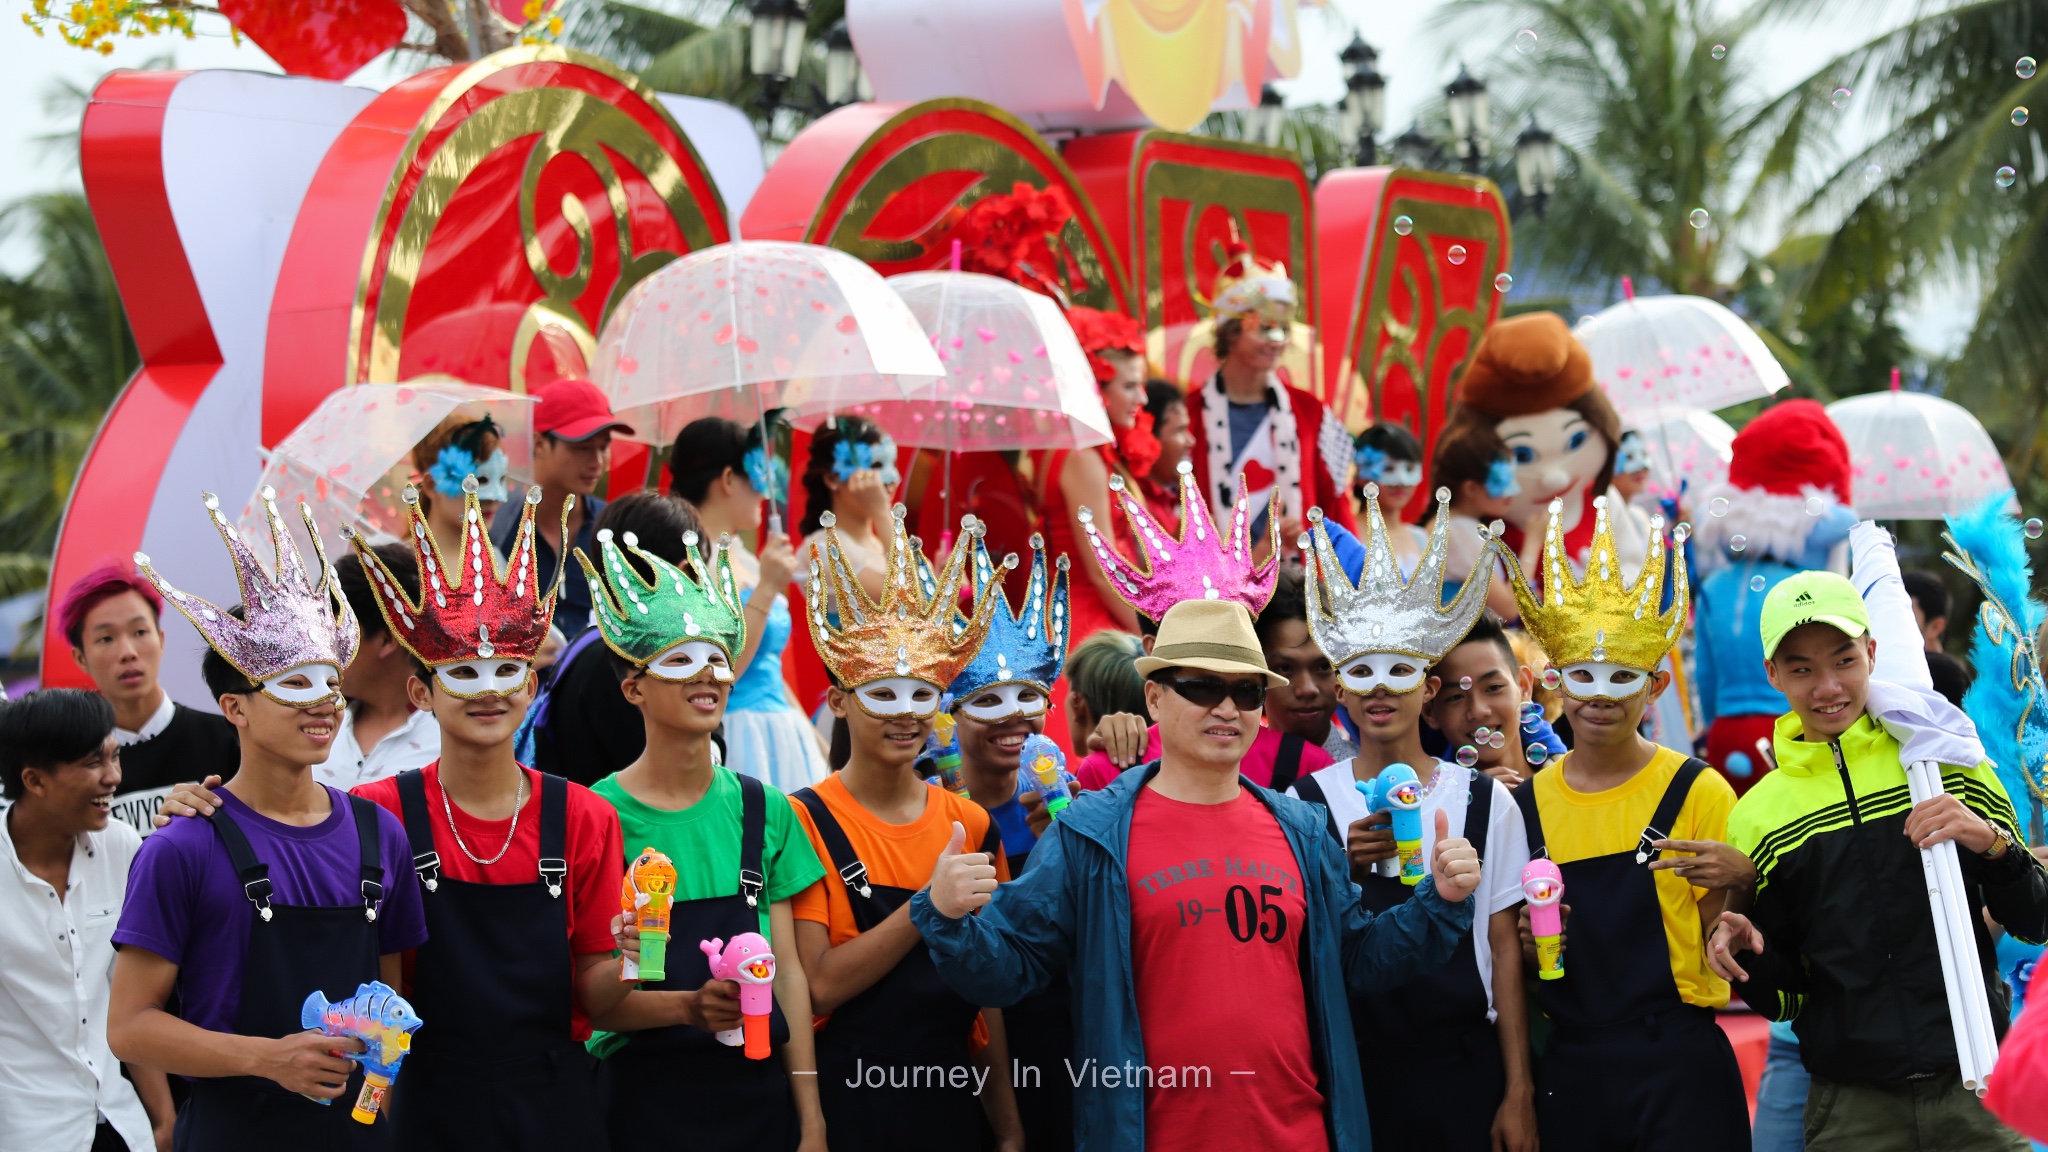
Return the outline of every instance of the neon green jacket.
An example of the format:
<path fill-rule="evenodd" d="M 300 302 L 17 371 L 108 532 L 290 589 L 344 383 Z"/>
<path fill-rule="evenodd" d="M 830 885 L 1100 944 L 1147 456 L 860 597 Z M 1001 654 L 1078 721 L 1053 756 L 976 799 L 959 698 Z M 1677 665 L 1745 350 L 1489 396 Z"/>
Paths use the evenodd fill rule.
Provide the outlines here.
<path fill-rule="evenodd" d="M 1837 1080 L 1878 1081 L 1952 1069 L 1958 1065 L 1921 855 L 1903 832 L 1911 802 L 1898 742 L 1867 714 L 1833 743 L 1807 742 L 1795 713 L 1777 721 L 1774 744 L 1778 765 L 1738 801 L 1729 818 L 1729 838 L 1759 869 L 1752 919 L 1764 936 L 1765 952 L 1736 958 L 1751 978 L 1734 986 L 1747 1003 L 1770 1018 L 1792 1021 L 1809 1072 Z M 1996 862 L 1959 849 L 1966 890 L 1973 912 L 1986 908 L 2012 935 L 2031 942 L 2048 938 L 2048 871 L 2024 849 L 2010 849 Z M 1944 787 L 1969 807 L 2017 836 L 2016 815 L 1992 765 L 1988 762 L 1966 768 L 1943 766 Z M 1978 957 L 2001 1036 L 2010 1010 L 2008 988 L 1998 974 L 1993 940 L 1975 915 Z"/>

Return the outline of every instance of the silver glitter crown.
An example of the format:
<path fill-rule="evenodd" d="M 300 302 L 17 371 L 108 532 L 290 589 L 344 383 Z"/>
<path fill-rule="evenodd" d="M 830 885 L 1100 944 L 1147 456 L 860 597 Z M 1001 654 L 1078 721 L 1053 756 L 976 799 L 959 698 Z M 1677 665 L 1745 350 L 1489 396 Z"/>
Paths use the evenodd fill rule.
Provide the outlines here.
<path fill-rule="evenodd" d="M 1308 597 L 1308 624 L 1315 642 L 1338 668 L 1366 653 L 1400 653 L 1433 665 L 1465 638 L 1483 609 L 1499 542 L 1486 527 L 1479 530 L 1485 545 L 1472 573 L 1447 608 L 1442 602 L 1448 539 L 1449 489 L 1438 488 L 1434 531 L 1412 578 L 1404 580 L 1377 500 L 1378 485 L 1367 484 L 1366 557 L 1358 584 L 1354 586 L 1340 565 L 1319 508 L 1309 509 L 1310 532 L 1300 537 Z"/>

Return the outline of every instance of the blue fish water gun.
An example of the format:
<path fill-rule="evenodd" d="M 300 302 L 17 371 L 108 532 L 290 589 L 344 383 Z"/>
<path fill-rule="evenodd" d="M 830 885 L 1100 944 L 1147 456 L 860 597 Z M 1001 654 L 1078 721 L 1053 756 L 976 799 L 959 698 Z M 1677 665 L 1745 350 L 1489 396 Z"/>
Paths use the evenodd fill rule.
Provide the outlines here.
<path fill-rule="evenodd" d="M 302 1007 L 302 1027 L 317 1030 L 330 1037 L 352 1037 L 365 1044 L 365 1052 L 346 1055 L 364 1066 L 364 1084 L 352 1111 L 352 1118 L 363 1124 L 373 1124 L 410 1045 L 411 1035 L 422 1023 L 407 1000 L 379 980 L 361 984 L 353 995 L 339 1002 L 329 1002 L 320 990 L 310 993 Z"/>
<path fill-rule="evenodd" d="M 1391 812 L 1398 857 L 1376 865 L 1381 875 L 1391 878 L 1398 876 L 1404 885 L 1417 886 L 1425 874 L 1422 858 L 1422 787 L 1415 770 L 1403 763 L 1396 763 L 1386 767 L 1372 779 L 1355 782 L 1371 812 Z"/>

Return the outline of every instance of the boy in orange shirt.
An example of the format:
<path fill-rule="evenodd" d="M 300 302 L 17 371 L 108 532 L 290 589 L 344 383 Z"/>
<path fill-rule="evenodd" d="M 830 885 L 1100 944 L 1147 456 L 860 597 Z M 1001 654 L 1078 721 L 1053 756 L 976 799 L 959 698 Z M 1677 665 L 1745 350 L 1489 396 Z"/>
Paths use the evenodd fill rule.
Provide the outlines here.
<path fill-rule="evenodd" d="M 824 556 L 813 555 L 809 594 L 813 639 L 834 680 L 827 702 L 849 728 L 852 758 L 835 776 L 792 797 L 799 818 L 830 875 L 792 900 L 799 954 L 820 1019 L 817 1048 L 820 1095 L 834 1152 L 950 1152 L 979 1144 L 978 1102 L 1006 1152 L 1022 1148 L 1022 1130 L 1008 1076 L 1009 1059 L 999 1012 L 979 1010 L 945 986 L 908 914 L 908 899 L 929 880 L 939 857 L 978 843 L 989 889 L 1008 875 L 998 833 L 987 812 L 970 799 L 925 783 L 914 773 L 947 686 L 975 655 L 986 637 L 998 582 L 982 590 L 964 632 L 956 632 L 958 596 L 973 541 L 965 532 L 939 581 L 914 557 L 899 505 L 883 598 L 875 602 L 854 577 L 827 515 Z M 842 608 L 836 627 L 823 613 L 826 580 Z"/>

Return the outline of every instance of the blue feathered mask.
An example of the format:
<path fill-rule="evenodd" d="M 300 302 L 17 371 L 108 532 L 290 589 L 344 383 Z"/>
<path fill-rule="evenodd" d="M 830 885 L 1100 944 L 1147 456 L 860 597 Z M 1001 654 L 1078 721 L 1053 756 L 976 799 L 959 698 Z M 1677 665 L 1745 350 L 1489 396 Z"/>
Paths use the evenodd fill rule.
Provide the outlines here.
<path fill-rule="evenodd" d="M 1970 655 L 1979 674 L 1963 698 L 1963 708 L 1973 721 L 2015 809 L 2023 814 L 2028 843 L 2044 844 L 2044 784 L 2048 784 L 2048 683 L 2044 683 L 2035 637 L 2048 610 L 2031 597 L 2031 569 L 2020 524 L 2007 510 L 2013 498 L 2009 491 L 1995 495 L 1976 508 L 1948 520 L 1946 559 L 1976 583 L 1983 594 Z"/>

